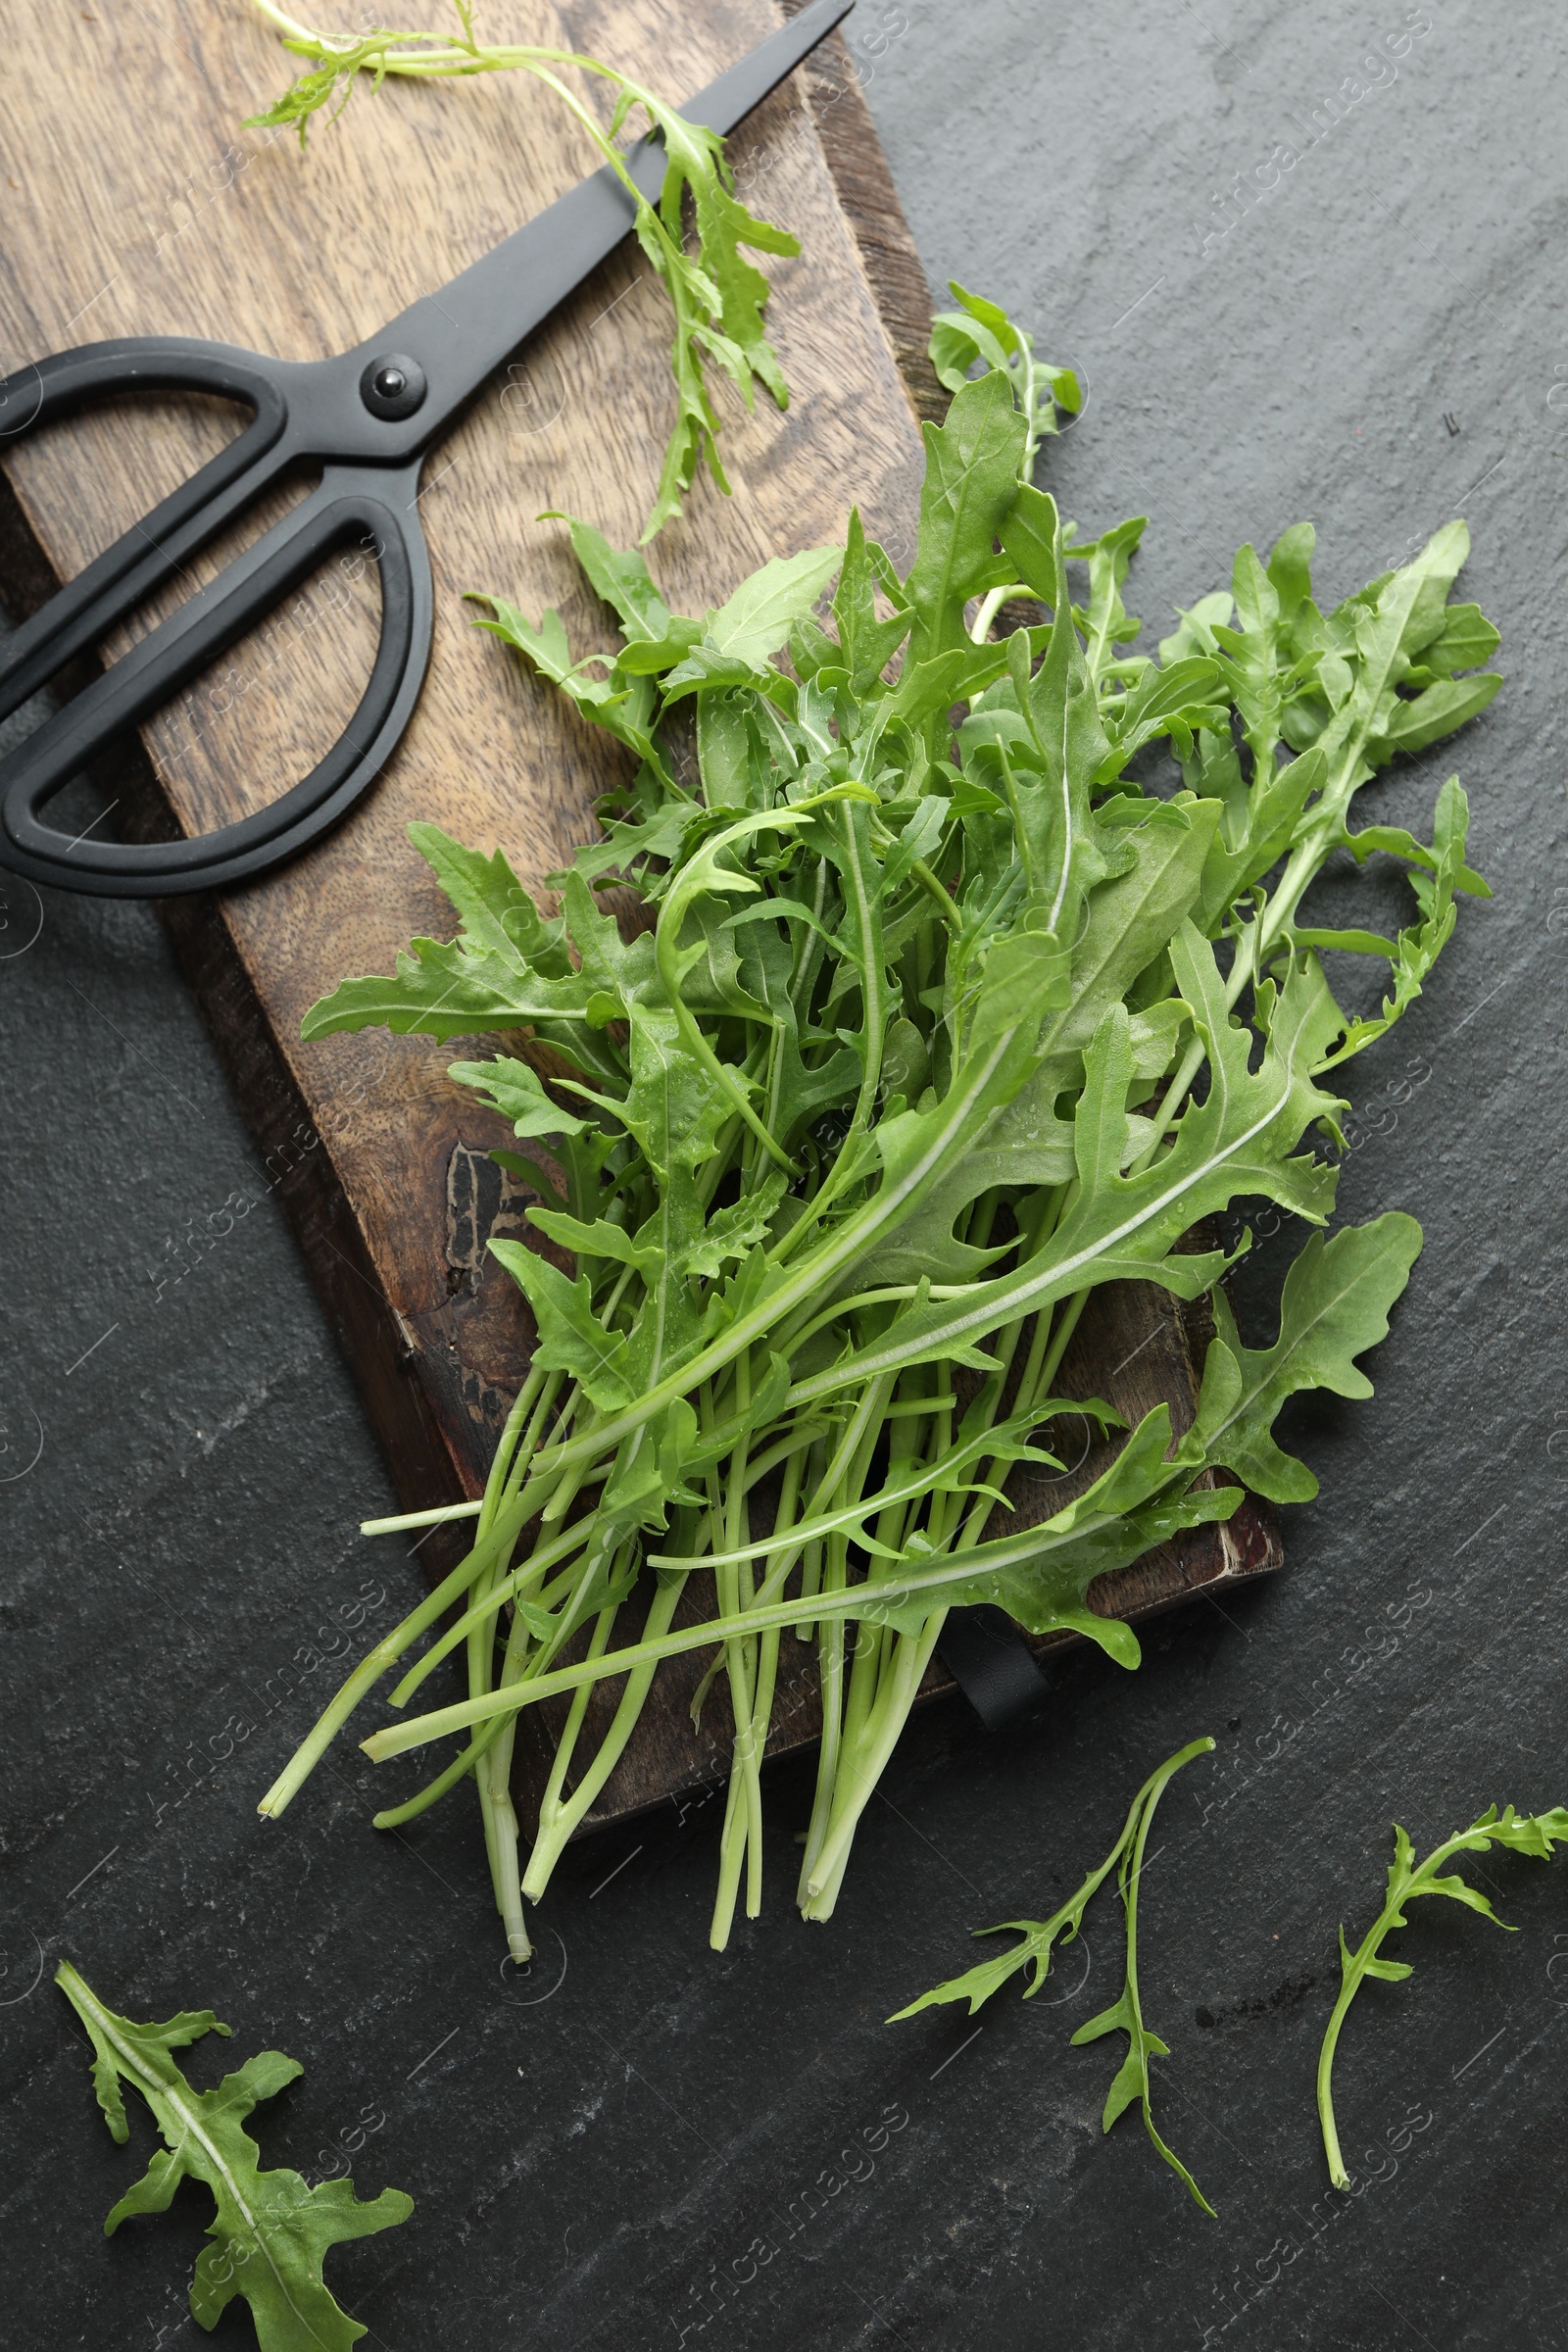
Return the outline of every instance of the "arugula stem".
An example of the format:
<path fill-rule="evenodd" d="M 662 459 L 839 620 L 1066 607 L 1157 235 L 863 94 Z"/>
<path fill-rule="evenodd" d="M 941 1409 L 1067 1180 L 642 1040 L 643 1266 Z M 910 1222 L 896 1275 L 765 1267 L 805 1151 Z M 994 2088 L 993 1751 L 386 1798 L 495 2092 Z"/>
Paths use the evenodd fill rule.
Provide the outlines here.
<path fill-rule="evenodd" d="M 822 1921 L 831 1915 L 838 1883 L 858 1820 L 876 1788 L 912 1706 L 948 1612 L 939 1608 L 926 1619 L 918 1635 L 900 1635 L 895 1645 L 892 1673 L 886 1677 L 862 1735 L 846 1747 L 842 1760 L 836 1760 L 833 1796 L 836 1800 L 821 1841 L 804 1872 L 803 1915 Z"/>
<path fill-rule="evenodd" d="M 719 1884 L 710 1935 L 712 1949 L 725 1949 L 744 1854 L 752 1855 L 747 1910 L 752 1917 L 760 1912 L 762 1822 L 760 1766 L 755 1718 L 758 1690 L 758 1653 L 754 1640 L 727 1642 L 725 1655 L 734 1729 L 731 1786 L 739 1794 L 731 1812 L 727 1810 Z M 732 1550 L 741 1543 L 746 1515 L 746 1442 L 743 1438 L 731 1458 L 724 1533 Z M 717 1604 L 726 1613 L 740 1616 L 751 1599 L 751 1571 L 745 1568 L 746 1592 L 741 1590 L 742 1565 L 734 1560 L 714 1568 Z M 743 1354 L 735 1362 L 736 1411 L 744 1417 L 751 1399 L 750 1358 Z M 715 1489 L 714 1517 L 719 1516 Z"/>
<path fill-rule="evenodd" d="M 540 1867 L 541 1853 L 552 1849 L 557 1836 L 565 1784 L 570 1773 L 577 1740 L 592 1691 L 592 1684 L 585 1682 L 574 1690 L 571 1706 L 556 1746 L 551 1771 L 540 1802 L 536 1834 L 524 1889 L 532 1900 L 543 1890 Z M 612 1604 L 598 1611 L 585 1657 L 590 1663 L 603 1657 L 619 1605 Z"/>
<path fill-rule="evenodd" d="M 459 1754 L 416 1795 L 399 1805 L 381 1810 L 372 1815 L 372 1827 L 385 1830 L 399 1828 L 427 1811 L 474 1769 L 476 1762 L 488 1751 L 510 1718 L 498 1716 L 491 1719 Z"/>
<path fill-rule="evenodd" d="M 520 1891 L 530 1900 L 540 1899 L 562 1852 L 579 1828 L 617 1765 L 641 1716 L 658 1666 L 655 1660 L 630 1670 L 625 1690 L 591 1764 L 581 1774 L 568 1800 L 555 1804 L 548 1829 L 541 1820 Z M 666 1630 L 680 1598 L 680 1584 L 673 1579 L 660 1582 L 650 1602 L 643 1639 L 655 1642 Z"/>
<path fill-rule="evenodd" d="M 797 1899 L 804 1911 L 812 1869 L 830 1820 L 843 1732 L 842 1712 L 845 1635 L 842 1613 L 819 1610 L 816 1620 L 822 1720 L 815 1788 L 803 1852 Z M 825 1604 L 841 1597 L 845 1590 L 842 1538 L 827 1539 L 820 1597 Z"/>
<path fill-rule="evenodd" d="M 662 1640 L 634 1644 L 602 1660 L 592 1659 L 549 1671 L 479 1701 L 464 1702 L 380 1731 L 360 1743 L 374 1760 L 381 1761 L 520 1705 L 533 1704 L 610 1674 L 627 1672 L 638 1665 L 795 1623 L 803 1605 L 797 1597 L 758 1604 L 741 1614 L 671 1630 Z M 1054 1551 L 1075 1548 L 1100 1530 L 1119 1527 L 1125 1515 L 1115 1507 L 1078 1517 L 1070 1530 L 1036 1529 L 945 1558 L 940 1566 L 899 1571 L 878 1582 L 874 1603 L 941 1596 L 946 1589 L 1015 1565 L 1049 1560 Z M 863 1588 L 834 1581 L 824 1572 L 823 1585 L 810 1600 L 814 1618 L 839 1623 L 867 1607 Z M 1232 1510 L 1240 1491 L 1232 1487 L 1204 1499 Z M 829 1539 L 829 1567 L 833 1544 L 843 1539 Z"/>
<path fill-rule="evenodd" d="M 1025 583 L 1016 581 L 993 589 L 982 599 L 969 631 L 971 641 L 978 646 L 986 643 L 997 615 L 1004 604 L 1018 598 L 1034 599 L 1035 592 Z"/>
<path fill-rule="evenodd" d="M 1499 1819 L 1494 1807 L 1469 1828 L 1441 1842 L 1418 1866 L 1405 1833 L 1396 1826 L 1395 1861 L 1390 1865 L 1386 1899 L 1374 1923 L 1352 1955 L 1340 1935 L 1342 1984 L 1319 2050 L 1315 2094 L 1332 2186 L 1348 2190 L 1351 2179 L 1343 2160 L 1332 2096 L 1332 2074 L 1339 2036 L 1352 2000 L 1368 1976 L 1397 1980 L 1410 1975 L 1409 1964 L 1380 1959 L 1380 1949 L 1389 1933 L 1405 1927 L 1404 1908 L 1412 1900 L 1437 1894 L 1459 1900 L 1501 1927 L 1487 1899 L 1460 1878 L 1440 1879 L 1443 1865 L 1458 1852 L 1487 1851 L 1494 1840 L 1547 1859 L 1553 1844 L 1568 1838 L 1568 1814 L 1561 1810 L 1518 1821 L 1510 1804 Z"/>
<path fill-rule="evenodd" d="M 574 1522 L 548 1544 L 540 1545 L 521 1566 L 489 1584 L 478 1578 L 469 1591 L 475 1594 L 467 1608 L 422 1655 L 388 1695 L 388 1704 L 401 1708 L 453 1648 L 490 1621 L 511 1601 L 525 1599 L 542 1584 L 548 1570 L 564 1559 L 574 1558 L 582 1548 L 582 1522 Z"/>
<path fill-rule="evenodd" d="M 483 1547 L 476 1545 L 426 1598 L 353 1670 L 257 1806 L 263 1815 L 278 1818 L 362 1699 L 368 1694 L 383 1674 L 429 1626 L 472 1584 L 476 1564 L 494 1538 Z"/>
<path fill-rule="evenodd" d="M 360 1535 L 368 1537 L 406 1532 L 418 1528 L 424 1529 L 465 1518 L 477 1518 L 483 1508 L 482 1498 L 461 1503 L 447 1505 L 377 1519 L 365 1520 L 360 1523 Z"/>
<path fill-rule="evenodd" d="M 912 877 L 935 905 L 943 920 L 956 935 L 961 933 L 963 925 L 961 913 L 949 893 L 925 861 L 917 858 L 912 862 L 910 870 Z"/>

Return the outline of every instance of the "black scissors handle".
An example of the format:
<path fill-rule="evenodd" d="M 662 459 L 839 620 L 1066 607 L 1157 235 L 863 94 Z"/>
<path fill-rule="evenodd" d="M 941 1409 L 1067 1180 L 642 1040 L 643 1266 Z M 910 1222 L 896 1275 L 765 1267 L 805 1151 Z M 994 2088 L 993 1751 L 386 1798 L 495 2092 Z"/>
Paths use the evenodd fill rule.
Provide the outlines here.
<path fill-rule="evenodd" d="M 240 350 L 203 341 L 169 338 L 110 341 L 52 356 L 0 383 L 0 443 L 110 397 L 128 392 L 200 392 L 243 403 L 254 412 L 249 425 L 202 468 L 90 564 L 11 637 L 0 672 L 0 719 L 11 714 L 74 656 L 103 637 L 144 599 L 176 573 L 188 557 L 231 520 L 283 466 L 265 463 L 284 436 L 290 415 L 277 364 Z"/>
<path fill-rule="evenodd" d="M 255 875 L 306 846 L 339 818 L 384 765 L 411 717 L 427 666 L 433 620 L 432 583 L 425 544 L 415 514 L 419 467 L 417 458 L 399 469 L 329 466 L 312 495 L 24 741 L 1 766 L 6 861 L 32 880 L 113 896 L 171 895 L 220 887 Z M 41 820 L 39 808 L 109 743 L 161 709 L 281 603 L 334 552 L 352 541 L 375 558 L 380 570 L 381 629 L 377 655 L 358 709 L 334 746 L 307 776 L 258 813 L 208 833 L 172 843 L 125 844 L 70 836 Z"/>
<path fill-rule="evenodd" d="M 0 379 L 0 443 L 108 396 L 148 391 L 212 393 L 246 405 L 252 418 L 232 442 L 72 580 L 11 638 L 0 671 L 0 719 L 116 627 L 282 475 L 318 465 L 322 477 L 313 494 L 0 762 L 0 860 L 35 881 L 109 896 L 169 896 L 228 885 L 257 876 L 325 832 L 375 779 L 409 722 L 427 667 L 433 618 L 429 562 L 416 505 L 423 453 L 495 369 L 629 231 L 635 203 L 616 172 L 607 166 L 358 349 L 319 362 L 283 362 L 217 343 L 172 338 L 112 341 L 56 355 Z M 113 844 L 47 825 L 39 810 L 116 738 L 149 717 L 254 627 L 350 537 L 372 554 L 380 571 L 382 623 L 378 653 L 360 704 L 344 734 L 313 771 L 257 815 L 179 843 Z M 846 15 L 854 0 L 816 0 L 683 107 L 688 119 L 726 133 Z M 646 139 L 625 156 L 625 170 L 647 197 L 657 196 L 665 170 L 662 147 Z"/>

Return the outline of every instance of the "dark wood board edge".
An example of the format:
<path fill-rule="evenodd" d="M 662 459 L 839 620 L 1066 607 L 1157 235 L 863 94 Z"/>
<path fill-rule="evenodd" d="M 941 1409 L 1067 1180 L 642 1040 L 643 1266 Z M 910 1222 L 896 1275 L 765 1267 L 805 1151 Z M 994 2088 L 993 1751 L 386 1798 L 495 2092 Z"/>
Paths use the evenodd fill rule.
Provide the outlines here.
<path fill-rule="evenodd" d="M 841 28 L 825 39 L 803 71 L 811 115 L 842 208 L 850 220 L 902 379 L 917 420 L 942 421 L 950 399 L 938 380 L 928 353 L 933 312 L 928 284 L 855 65 Z M 781 0 L 785 17 L 795 16 L 808 0 Z"/>

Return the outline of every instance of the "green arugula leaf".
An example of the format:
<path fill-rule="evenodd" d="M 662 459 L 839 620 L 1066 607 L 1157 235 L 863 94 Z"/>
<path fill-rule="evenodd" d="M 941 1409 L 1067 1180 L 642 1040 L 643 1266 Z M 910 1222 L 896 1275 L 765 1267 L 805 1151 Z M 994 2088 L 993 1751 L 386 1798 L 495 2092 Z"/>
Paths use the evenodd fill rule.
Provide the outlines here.
<path fill-rule="evenodd" d="M 466 848 L 432 824 L 416 822 L 408 828 L 410 842 L 430 865 L 438 883 L 459 915 L 466 939 L 475 948 L 506 957 L 521 956 L 540 977 L 567 978 L 572 969 L 562 921 L 542 919 L 533 901 L 499 849 L 488 858 Z"/>
<path fill-rule="evenodd" d="M 1225 1463 L 1250 1490 L 1280 1502 L 1301 1502 L 1316 1496 L 1319 1482 L 1305 1465 L 1281 1451 L 1269 1432 L 1287 1396 L 1315 1387 L 1351 1398 L 1370 1396 L 1373 1385 L 1352 1359 L 1387 1337 L 1389 1309 L 1402 1292 L 1423 1243 L 1418 1221 L 1400 1212 L 1390 1212 L 1361 1227 L 1347 1228 L 1329 1239 L 1312 1233 L 1287 1273 L 1281 1302 L 1279 1336 L 1271 1349 L 1251 1350 L 1241 1345 L 1228 1299 L 1219 1288 L 1211 1295 L 1217 1335 L 1209 1348 L 1196 1426 L 1210 1461 Z M 1236 1374 L 1222 1404 L 1221 1382 Z"/>
<path fill-rule="evenodd" d="M 950 291 L 961 308 L 936 315 L 928 350 L 938 379 L 951 393 L 960 392 L 975 366 L 999 372 L 1008 384 L 1029 433 L 1018 469 L 1026 480 L 1032 472 L 1041 439 L 1057 433 L 1056 410 L 1075 416 L 1082 407 L 1082 393 L 1074 370 L 1035 359 L 1032 338 L 1015 324 L 999 306 L 950 280 Z"/>
<path fill-rule="evenodd" d="M 643 641 L 660 642 L 669 638 L 679 630 L 692 630 L 694 623 L 676 623 L 654 584 L 645 560 L 637 551 L 615 551 L 597 530 L 579 518 L 552 514 L 541 519 L 566 519 L 573 550 L 583 573 L 600 598 L 614 610 L 627 644 Z"/>
<path fill-rule="evenodd" d="M 927 468 L 921 495 L 915 562 L 904 589 L 912 613 L 907 662 L 915 664 L 961 646 L 967 637 L 962 611 L 967 601 L 1007 580 L 1008 565 L 994 553 L 994 545 L 1018 496 L 1020 463 L 1027 435 L 1004 375 L 989 373 L 957 391 L 945 425 L 923 424 Z"/>
<path fill-rule="evenodd" d="M 773 559 L 742 584 L 724 605 L 708 616 L 705 641 L 717 652 L 758 670 L 784 645 L 792 626 L 811 610 L 843 564 L 842 550 L 832 547 L 806 551 L 793 557 Z"/>
<path fill-rule="evenodd" d="M 853 696 L 863 698 L 872 691 L 911 626 L 912 611 L 904 596 L 902 585 L 879 545 L 866 541 L 858 510 L 852 508 L 844 558 L 833 605 L 833 615 Z M 876 589 L 880 588 L 893 607 L 887 618 L 877 616 Z"/>
<path fill-rule="evenodd" d="M 604 1410 L 623 1406 L 637 1394 L 626 1334 L 609 1329 L 595 1312 L 592 1285 L 586 1273 L 569 1282 L 551 1261 L 525 1245 L 492 1235 L 488 1249 L 518 1285 L 533 1311 L 538 1333 L 535 1359 L 545 1371 L 565 1373 L 578 1383 L 590 1400 Z"/>
<path fill-rule="evenodd" d="M 1402 929 L 1396 944 L 1368 936 L 1366 952 L 1389 956 L 1393 985 L 1378 1017 L 1348 1022 L 1343 1041 L 1323 1066 L 1332 1070 L 1388 1032 L 1421 994 L 1421 985 L 1452 934 L 1456 919 L 1455 894 L 1490 895 L 1486 885 L 1464 863 L 1468 827 L 1468 802 L 1456 777 L 1448 777 L 1438 796 L 1433 848 L 1416 862 L 1409 878 L 1422 915 L 1419 923 Z M 1296 930 L 1298 942 L 1333 943 L 1336 936 Z M 1348 847 L 1364 841 L 1364 835 L 1349 837 Z"/>
<path fill-rule="evenodd" d="M 1338 1936 L 1343 1982 L 1321 2044 L 1317 2073 L 1317 2104 L 1332 2184 L 1343 2190 L 1352 2185 L 1340 2149 L 1332 2093 L 1333 2064 L 1341 2029 L 1356 1992 L 1368 1976 L 1395 1983 L 1412 1974 L 1411 1964 L 1381 1958 L 1381 1947 L 1388 1935 L 1406 1926 L 1405 1909 L 1412 1900 L 1429 1895 L 1448 1897 L 1502 1927 L 1486 1896 L 1457 1875 L 1438 1877 L 1442 1865 L 1456 1853 L 1488 1851 L 1494 1843 L 1548 1861 L 1556 1845 L 1568 1842 L 1568 1808 L 1558 1807 L 1537 1816 L 1519 1817 L 1509 1804 L 1500 1813 L 1494 1804 L 1472 1826 L 1442 1842 L 1418 1865 L 1408 1834 L 1396 1823 L 1394 1858 L 1389 1868 L 1385 1905 L 1355 1952 L 1348 1948 L 1342 1927 Z"/>
<path fill-rule="evenodd" d="M 663 682 L 666 698 L 677 699 L 698 689 L 754 684 L 765 680 L 767 662 L 816 602 L 842 562 L 842 552 L 832 548 L 807 551 L 788 559 L 774 559 L 741 585 L 724 606 L 709 613 L 701 639 L 675 666 L 669 668 Z"/>
<path fill-rule="evenodd" d="M 633 672 L 661 665 L 648 659 L 657 649 L 642 640 L 634 640 L 607 677 L 589 676 L 587 663 L 573 663 L 564 624 L 556 611 L 546 611 L 537 629 L 506 600 L 470 592 L 466 601 L 488 608 L 488 617 L 479 618 L 474 625 L 493 634 L 524 656 L 549 680 L 565 694 L 585 719 L 605 729 L 662 776 L 663 760 L 649 730 L 654 696 L 646 678 Z M 683 637 L 669 653 L 675 661 L 691 638 Z"/>
<path fill-rule="evenodd" d="M 167 2211 L 186 2178 L 208 2187 L 216 2207 L 190 2289 L 191 2316 L 209 2331 L 236 2295 L 248 2301 L 261 2352 L 347 2352 L 368 2330 L 342 2311 L 323 2280 L 322 2261 L 333 2245 L 379 2232 L 410 2218 L 414 2201 L 395 2188 L 362 2203 L 345 2178 L 312 2187 L 291 2169 L 262 2171 L 257 2144 L 243 2126 L 255 2106 L 302 2075 L 300 2064 L 275 2051 L 263 2051 L 210 2091 L 193 2091 L 171 2053 L 212 2032 L 230 2033 L 210 2011 L 185 2012 L 162 2024 L 136 2024 L 107 2009 L 69 1962 L 62 1962 L 54 1977 L 88 2033 L 94 2048 L 93 2081 L 111 2134 L 123 2145 L 129 2137 L 122 2084 L 129 2084 L 146 2100 L 167 2145 L 105 2220 L 106 2236 L 129 2216 Z"/>
<path fill-rule="evenodd" d="M 514 1123 L 514 1132 L 519 1137 L 578 1137 L 587 1131 L 587 1121 L 559 1107 L 546 1093 L 536 1070 L 512 1056 L 498 1055 L 485 1062 L 461 1062 L 450 1065 L 448 1075 L 474 1090 L 489 1105 Z"/>
<path fill-rule="evenodd" d="M 794 257 L 800 246 L 790 233 L 752 215 L 737 197 L 721 135 L 687 121 L 640 83 L 590 56 L 549 46 L 481 43 L 474 33 L 471 0 L 454 0 L 454 23 L 447 34 L 368 27 L 348 36 L 315 30 L 285 14 L 275 0 L 254 2 L 305 69 L 277 101 L 246 122 L 253 126 L 293 126 L 304 149 L 311 123 L 320 114 L 332 121 L 363 77 L 377 91 L 389 77 L 419 80 L 518 70 L 545 81 L 619 175 L 635 206 L 634 226 L 640 247 L 668 294 L 676 325 L 670 360 L 677 397 L 676 420 L 666 449 L 644 543 L 676 514 L 705 456 L 716 484 L 728 491 L 716 450 L 719 422 L 709 395 L 706 367 L 716 361 L 751 407 L 754 383 L 760 383 L 781 409 L 789 402 L 782 371 L 761 324 L 768 283 L 741 249 Z M 616 138 L 638 109 L 663 144 L 667 168 L 658 207 L 648 203 L 628 174 Z M 610 81 L 616 101 L 608 129 L 560 76 L 564 66 Z M 696 227 L 695 251 L 688 253 L 685 229 L 688 198 Z"/>
<path fill-rule="evenodd" d="M 397 957 L 393 976 L 346 981 L 306 1014 L 301 1033 L 306 1041 L 383 1024 L 394 1034 L 424 1033 L 441 1040 L 487 1029 L 516 1029 L 532 1024 L 556 1024 L 586 1012 L 588 996 L 579 979 L 552 980 L 535 977 L 511 960 L 469 948 L 466 942 L 443 943 L 416 938 Z"/>
<path fill-rule="evenodd" d="M 1149 2064 L 1153 2057 L 1169 2056 L 1169 2047 L 1144 2023 L 1137 1970 L 1138 1898 L 1149 1833 L 1159 1798 L 1173 1775 L 1195 1757 L 1212 1751 L 1216 1742 L 1206 1737 L 1194 1740 L 1166 1761 L 1138 1790 L 1120 1834 L 1107 1856 L 1046 1922 L 1014 1921 L 976 1934 L 1019 1933 L 1023 1939 L 1005 1952 L 926 1993 L 888 2020 L 892 2024 L 936 2004 L 966 1999 L 971 2016 L 1020 1969 L 1033 1968 L 1033 1977 L 1023 1989 L 1026 1999 L 1039 1990 L 1049 1973 L 1054 1945 L 1075 1939 L 1089 1902 L 1114 1867 L 1125 1915 L 1126 1950 L 1123 1991 L 1117 2003 L 1074 2032 L 1072 2045 L 1081 2046 L 1115 2031 L 1126 2032 L 1129 2047 L 1105 2100 L 1102 2129 L 1105 2133 L 1135 2100 L 1141 2104 L 1147 2134 L 1163 2160 L 1184 2181 L 1195 2201 L 1213 2218 L 1213 2209 L 1152 2124 Z"/>

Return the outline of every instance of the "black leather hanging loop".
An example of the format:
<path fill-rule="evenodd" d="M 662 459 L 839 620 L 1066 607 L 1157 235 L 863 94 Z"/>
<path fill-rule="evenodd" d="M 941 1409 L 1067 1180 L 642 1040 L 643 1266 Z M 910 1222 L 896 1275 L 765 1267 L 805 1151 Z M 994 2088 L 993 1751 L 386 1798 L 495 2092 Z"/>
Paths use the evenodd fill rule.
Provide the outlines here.
<path fill-rule="evenodd" d="M 995 1603 L 952 1608 L 937 1643 L 937 1652 L 988 1731 L 996 1731 L 1022 1716 L 1051 1690 L 1051 1681 L 1016 1624 Z"/>

